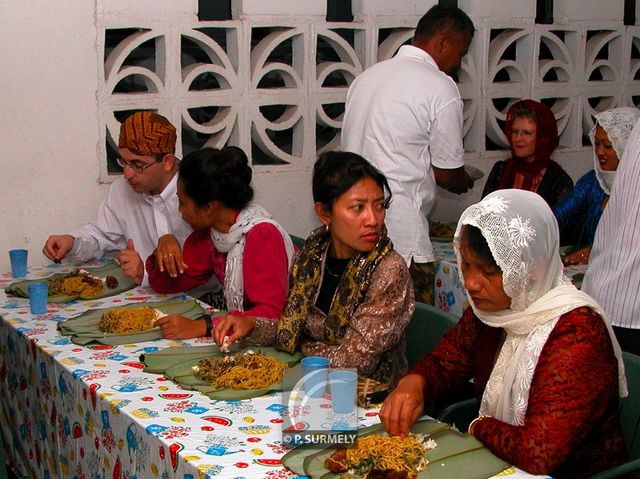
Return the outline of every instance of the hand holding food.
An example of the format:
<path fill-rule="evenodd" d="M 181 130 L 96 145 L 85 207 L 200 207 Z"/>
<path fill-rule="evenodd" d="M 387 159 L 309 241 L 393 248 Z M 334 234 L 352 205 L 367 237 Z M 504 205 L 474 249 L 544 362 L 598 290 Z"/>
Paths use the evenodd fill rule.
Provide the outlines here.
<path fill-rule="evenodd" d="M 60 263 L 72 248 L 74 243 L 74 237 L 69 235 L 51 235 L 48 239 L 45 244 L 42 251 L 49 259 L 56 263 Z"/>
<path fill-rule="evenodd" d="M 408 374 L 400 380 L 396 388 L 387 398 L 384 403 L 379 415 L 385 429 L 391 436 L 406 436 L 409 432 L 411 427 L 422 413 L 424 408 L 423 392 L 425 387 L 425 382 L 423 377 L 417 374 Z"/>
<path fill-rule="evenodd" d="M 216 342 L 220 347 L 224 345 L 227 347 L 231 346 L 234 342 L 248 335 L 253 329 L 256 323 L 256 318 L 249 316 L 241 317 L 230 315 L 224 315 L 226 316 L 221 316 L 215 327 L 213 335 Z"/>

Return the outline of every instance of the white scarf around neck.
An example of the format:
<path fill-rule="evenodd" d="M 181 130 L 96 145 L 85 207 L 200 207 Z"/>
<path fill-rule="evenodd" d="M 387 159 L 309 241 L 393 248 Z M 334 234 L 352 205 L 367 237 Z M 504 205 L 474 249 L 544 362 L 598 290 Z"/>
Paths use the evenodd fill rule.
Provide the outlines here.
<path fill-rule="evenodd" d="M 244 311 L 244 282 L 243 273 L 244 249 L 247 233 L 256 225 L 262 223 L 269 223 L 274 225 L 281 233 L 284 241 L 288 262 L 290 268 L 294 253 L 294 246 L 290 236 L 279 224 L 272 219 L 270 214 L 262 207 L 256 204 L 250 204 L 241 211 L 236 221 L 231 227 L 228 233 L 222 233 L 212 228 L 211 235 L 214 245 L 218 251 L 227 254 L 225 270 L 224 293 L 228 310 Z"/>

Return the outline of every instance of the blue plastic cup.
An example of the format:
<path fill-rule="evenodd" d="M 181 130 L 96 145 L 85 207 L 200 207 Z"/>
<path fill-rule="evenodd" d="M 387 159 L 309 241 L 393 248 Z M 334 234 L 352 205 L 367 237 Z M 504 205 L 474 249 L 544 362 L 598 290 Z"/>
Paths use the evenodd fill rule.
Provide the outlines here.
<path fill-rule="evenodd" d="M 352 413 L 356 406 L 357 386 L 357 372 L 349 370 L 337 370 L 329 373 L 329 379 L 331 394 L 331 399 L 333 411 L 338 414 L 347 414 Z"/>
<path fill-rule="evenodd" d="M 306 394 L 310 397 L 319 398 L 323 396 L 326 390 L 326 386 L 328 375 L 329 359 L 324 357 L 316 356 L 310 356 L 302 359 L 301 362 L 304 372 L 304 386 Z"/>
<path fill-rule="evenodd" d="M 26 276 L 27 272 L 27 264 L 28 250 L 24 249 L 13 249 L 9 251 L 12 273 L 13 277 L 18 278 Z"/>
<path fill-rule="evenodd" d="M 31 314 L 36 315 L 45 314 L 47 310 L 48 284 L 43 282 L 28 283 L 28 290 Z"/>

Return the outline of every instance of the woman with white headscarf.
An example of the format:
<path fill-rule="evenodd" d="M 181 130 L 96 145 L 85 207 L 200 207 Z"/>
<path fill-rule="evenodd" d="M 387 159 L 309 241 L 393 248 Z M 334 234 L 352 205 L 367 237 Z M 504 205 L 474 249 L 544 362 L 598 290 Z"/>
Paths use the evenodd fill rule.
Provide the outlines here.
<path fill-rule="evenodd" d="M 592 298 L 576 289 L 564 275 L 559 253 L 558 228 L 551 210 L 538 194 L 521 190 L 500 190 L 489 195 L 462 213 L 453 241 L 470 305 L 457 325 L 444 335 L 435 350 L 424 357 L 399 383 L 397 388 L 386 400 L 380 413 L 383 424 L 391 435 L 404 435 L 423 410 L 424 404 L 434 402 L 453 388 L 473 378 L 477 396 L 481 398 L 480 415 L 469 427 L 469 431 L 496 455 L 528 472 L 562 477 L 581 478 L 624 462 L 626 455 L 619 419 L 618 398 L 627 394 L 621 353 L 605 314 Z"/>
<path fill-rule="evenodd" d="M 553 208 L 560 230 L 562 244 L 573 243 L 582 246 L 565 258 L 565 264 L 587 264 L 595 235 L 595 231 L 610 194 L 614 182 L 619 161 L 622 156 L 631 132 L 640 115 L 640 110 L 634 107 L 620 107 L 595 114 L 595 123 L 589 134 L 593 148 L 594 168 L 579 179 L 573 190 L 557 203 Z"/>

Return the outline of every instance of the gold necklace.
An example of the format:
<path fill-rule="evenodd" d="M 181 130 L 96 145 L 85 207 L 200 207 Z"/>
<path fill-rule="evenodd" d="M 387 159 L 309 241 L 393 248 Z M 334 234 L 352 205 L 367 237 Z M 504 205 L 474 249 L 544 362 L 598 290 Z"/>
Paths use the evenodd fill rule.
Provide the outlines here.
<path fill-rule="evenodd" d="M 327 262 L 325 262 L 325 271 L 330 275 L 336 278 L 341 278 L 342 274 L 338 274 L 333 272 L 329 267 Z"/>

